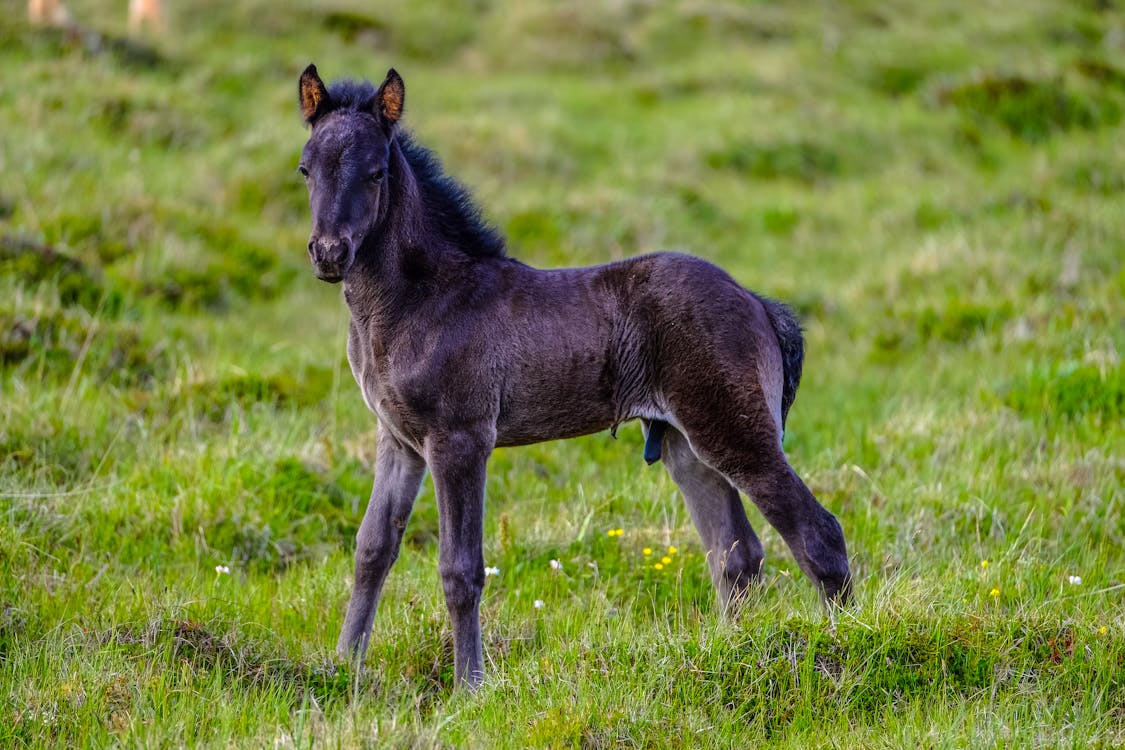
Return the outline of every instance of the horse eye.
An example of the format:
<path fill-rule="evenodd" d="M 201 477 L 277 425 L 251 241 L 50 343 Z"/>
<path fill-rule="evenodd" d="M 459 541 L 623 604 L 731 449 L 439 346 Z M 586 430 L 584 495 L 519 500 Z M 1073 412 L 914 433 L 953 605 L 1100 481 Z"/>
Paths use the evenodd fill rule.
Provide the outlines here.
<path fill-rule="evenodd" d="M 304 177 L 309 177 L 309 171 L 302 165 L 298 165 L 297 171 Z"/>
<path fill-rule="evenodd" d="M 376 183 L 381 182 L 384 178 L 386 174 L 386 170 L 384 168 L 380 168 L 373 171 L 370 175 L 370 180 Z"/>

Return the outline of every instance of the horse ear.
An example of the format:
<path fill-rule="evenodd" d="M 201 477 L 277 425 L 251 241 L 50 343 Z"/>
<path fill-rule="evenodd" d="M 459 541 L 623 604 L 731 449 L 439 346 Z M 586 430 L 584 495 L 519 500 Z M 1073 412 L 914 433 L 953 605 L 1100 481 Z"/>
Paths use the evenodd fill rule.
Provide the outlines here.
<path fill-rule="evenodd" d="M 381 117 L 389 129 L 393 127 L 401 117 L 404 104 L 405 88 L 403 80 L 392 67 L 388 72 L 386 78 L 375 95 L 373 106 L 375 113 Z"/>
<path fill-rule="evenodd" d="M 319 76 L 315 65 L 310 64 L 301 75 L 299 82 L 299 101 L 302 114 L 307 124 L 312 124 L 329 109 L 330 101 L 328 93 Z"/>

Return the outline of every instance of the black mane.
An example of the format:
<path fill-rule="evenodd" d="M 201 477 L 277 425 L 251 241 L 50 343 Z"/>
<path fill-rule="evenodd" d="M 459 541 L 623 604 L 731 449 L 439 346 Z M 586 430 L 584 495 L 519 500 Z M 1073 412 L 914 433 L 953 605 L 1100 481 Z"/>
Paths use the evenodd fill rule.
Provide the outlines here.
<path fill-rule="evenodd" d="M 441 234 L 469 255 L 485 257 L 501 257 L 505 255 L 505 244 L 503 236 L 486 222 L 468 190 L 454 178 L 445 173 L 439 160 L 431 151 L 413 141 L 410 135 L 400 129 L 395 137 L 418 183 L 428 220 L 436 227 Z"/>
<path fill-rule="evenodd" d="M 394 136 L 417 181 L 429 223 L 445 238 L 468 255 L 483 257 L 505 257 L 505 244 L 503 236 L 485 220 L 468 190 L 454 178 L 445 173 L 439 160 L 430 150 L 416 143 L 406 131 L 398 129 Z M 377 88 L 368 81 L 343 80 L 333 83 L 328 89 L 332 110 L 371 111 Z"/>

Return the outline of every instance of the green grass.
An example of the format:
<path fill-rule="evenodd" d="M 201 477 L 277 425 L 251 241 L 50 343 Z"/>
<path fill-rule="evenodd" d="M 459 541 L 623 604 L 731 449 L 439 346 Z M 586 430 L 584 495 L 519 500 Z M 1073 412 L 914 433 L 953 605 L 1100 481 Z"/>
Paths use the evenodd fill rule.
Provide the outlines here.
<path fill-rule="evenodd" d="M 1125 745 L 1125 254 L 1124 13 L 1116 2 L 624 3 L 300 3 L 285 9 L 257 0 L 171 4 L 168 36 L 127 41 L 119 2 L 73 0 L 86 34 L 29 28 L 14 9 L 0 28 L 0 568 L 0 746 L 446 746 L 1107 747 Z M 407 124 L 470 187 L 520 259 L 542 266 L 594 263 L 658 249 L 688 250 L 721 263 L 746 285 L 794 304 L 809 339 L 804 379 L 785 441 L 792 463 L 844 527 L 858 582 L 854 607 L 829 617 L 776 534 L 747 504 L 767 551 L 764 586 L 735 621 L 720 619 L 687 510 L 661 467 L 643 467 L 639 429 L 495 453 L 487 485 L 486 561 L 502 572 L 488 579 L 483 610 L 488 680 L 478 695 L 453 695 L 451 639 L 436 568 L 437 512 L 427 483 L 385 593 L 365 668 L 349 670 L 332 655 L 350 582 L 353 538 L 369 491 L 375 430 L 343 358 L 347 316 L 338 289 L 315 282 L 304 254 L 309 217 L 295 163 L 304 139 L 295 101 L 297 75 L 312 60 L 326 77 L 380 77 L 393 64 L 407 80 Z"/>

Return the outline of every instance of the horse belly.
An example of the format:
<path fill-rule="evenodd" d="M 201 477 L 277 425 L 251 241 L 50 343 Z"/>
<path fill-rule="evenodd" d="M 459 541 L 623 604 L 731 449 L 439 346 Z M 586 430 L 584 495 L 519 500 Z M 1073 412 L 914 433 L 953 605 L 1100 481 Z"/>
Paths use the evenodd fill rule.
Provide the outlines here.
<path fill-rule="evenodd" d="M 557 439 L 569 438 L 594 433 L 611 427 L 615 419 L 615 410 L 610 392 L 600 381 L 600 372 L 595 368 L 581 373 L 564 373 L 547 370 L 524 377 L 510 387 L 502 398 L 497 426 L 497 444 L 501 446 L 523 445 Z"/>

